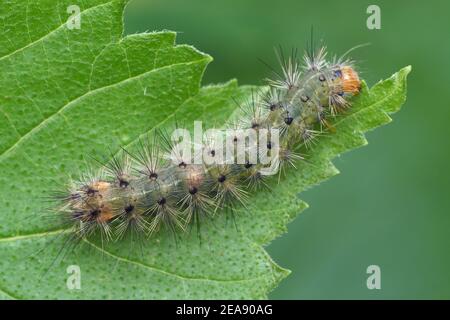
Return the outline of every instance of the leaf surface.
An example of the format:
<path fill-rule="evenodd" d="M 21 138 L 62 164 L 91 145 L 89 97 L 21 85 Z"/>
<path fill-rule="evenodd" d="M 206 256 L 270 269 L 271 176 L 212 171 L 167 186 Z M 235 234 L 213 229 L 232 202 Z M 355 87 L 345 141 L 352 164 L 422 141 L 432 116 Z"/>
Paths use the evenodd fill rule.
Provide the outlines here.
<path fill-rule="evenodd" d="M 102 246 L 100 242 L 88 241 L 61 261 L 51 265 L 65 241 L 55 220 L 46 216 L 46 203 L 42 200 L 48 193 L 87 168 L 85 158 L 89 155 L 118 150 L 137 141 L 140 136 L 157 128 L 170 126 L 177 119 L 189 124 L 196 120 L 204 121 L 208 126 L 221 126 L 236 108 L 232 98 L 248 96 L 250 90 L 232 81 L 225 84 L 200 88 L 202 75 L 211 57 L 189 46 L 175 44 L 175 34 L 171 32 L 148 33 L 122 37 L 122 13 L 127 1 L 82 1 L 81 30 L 70 30 L 64 25 L 68 15 L 66 10 L 71 1 L 59 1 L 56 6 L 44 0 L 28 2 L 16 0 L 0 3 L 0 17 L 4 22 L 0 29 L 0 203 L 0 298 L 97 299 L 217 299 L 264 298 L 289 272 L 275 264 L 262 247 L 287 229 L 285 225 L 307 206 L 298 197 L 299 192 L 337 173 L 330 160 L 339 154 L 367 143 L 362 133 L 390 121 L 388 113 L 397 111 L 406 98 L 406 76 L 411 68 L 403 69 L 391 78 L 378 84 L 369 91 L 365 86 L 350 111 L 335 120 L 336 133 L 322 136 L 307 154 L 308 161 L 291 171 L 278 186 L 273 178 L 273 192 L 261 192 L 251 197 L 250 206 L 235 217 L 238 230 L 228 216 L 223 215 L 202 227 L 202 242 L 193 231 L 176 244 L 168 234 L 161 234 L 147 241 L 141 250 L 128 241 Z M 71 265 L 78 265 L 81 271 L 81 290 L 70 290 L 66 283 L 69 276 L 66 269 Z"/>

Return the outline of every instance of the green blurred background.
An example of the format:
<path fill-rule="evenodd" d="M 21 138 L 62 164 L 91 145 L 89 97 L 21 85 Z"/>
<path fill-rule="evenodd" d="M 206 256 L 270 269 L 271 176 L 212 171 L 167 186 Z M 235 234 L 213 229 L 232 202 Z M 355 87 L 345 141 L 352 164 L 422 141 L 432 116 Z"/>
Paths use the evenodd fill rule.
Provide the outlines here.
<path fill-rule="evenodd" d="M 408 100 L 402 111 L 395 115 L 392 124 L 368 134 L 369 146 L 344 155 L 334 161 L 342 174 L 301 195 L 311 206 L 289 225 L 289 232 L 273 242 L 268 249 L 275 261 L 293 272 L 269 297 L 277 299 L 347 299 L 411 298 L 415 299 L 450 298 L 450 176 L 449 172 L 450 102 L 449 86 L 450 60 L 450 1 L 371 1 L 229 0 L 136 0 L 128 6 L 125 20 L 127 33 L 166 29 L 179 31 L 178 43 L 191 44 L 216 58 L 205 74 L 204 84 L 222 82 L 236 77 L 241 84 L 260 84 L 270 71 L 257 59 L 276 65 L 273 47 L 280 45 L 288 49 L 294 46 L 303 49 L 313 25 L 316 37 L 324 40 L 332 53 L 341 54 L 354 45 L 370 42 L 371 46 L 356 50 L 351 56 L 358 61 L 363 78 L 371 85 L 410 64 L 414 67 L 408 85 Z M 368 290 L 366 286 L 366 268 L 370 265 L 379 265 L 381 269 L 381 290 Z M 368 30 L 366 9 L 372 3 L 381 7 L 381 30 Z"/>

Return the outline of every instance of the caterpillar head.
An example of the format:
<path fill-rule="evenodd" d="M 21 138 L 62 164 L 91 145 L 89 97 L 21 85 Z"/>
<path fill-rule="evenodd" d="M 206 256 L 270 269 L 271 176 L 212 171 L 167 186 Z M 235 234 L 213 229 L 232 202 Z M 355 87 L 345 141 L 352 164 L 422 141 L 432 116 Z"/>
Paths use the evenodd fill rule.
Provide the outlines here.
<path fill-rule="evenodd" d="M 350 66 L 342 66 L 338 71 L 339 77 L 341 81 L 341 86 L 344 93 L 345 94 L 354 96 L 355 95 L 359 94 L 359 93 L 361 89 L 361 82 L 359 78 L 358 73 Z"/>

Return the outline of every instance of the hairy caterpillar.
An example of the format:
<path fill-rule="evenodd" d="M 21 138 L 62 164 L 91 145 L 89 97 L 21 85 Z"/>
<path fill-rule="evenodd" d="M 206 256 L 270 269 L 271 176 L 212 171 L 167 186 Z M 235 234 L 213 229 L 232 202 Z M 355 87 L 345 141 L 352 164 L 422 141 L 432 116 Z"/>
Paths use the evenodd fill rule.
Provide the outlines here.
<path fill-rule="evenodd" d="M 274 163 L 275 171 L 281 174 L 288 166 L 295 167 L 302 158 L 300 150 L 314 142 L 315 137 L 328 129 L 334 130 L 327 120 L 351 107 L 351 98 L 360 92 L 361 82 L 352 62 L 344 57 L 326 60 L 327 50 L 323 47 L 318 50 L 307 50 L 301 64 L 294 53 L 286 59 L 281 50 L 279 55 L 282 71 L 275 79 L 268 80 L 268 90 L 253 94 L 251 99 L 242 105 L 239 119 L 231 124 L 232 135 L 225 133 L 226 139 L 232 147 L 240 145 L 247 138 L 243 132 L 250 130 L 257 135 L 259 139 L 248 142 L 236 155 L 224 156 L 225 148 L 214 136 L 201 145 L 189 144 L 193 148 L 212 159 L 222 158 L 218 161 L 197 163 L 187 156 L 185 150 L 173 141 L 166 131 L 160 131 L 157 135 L 141 140 L 135 150 L 124 150 L 102 166 L 101 171 L 85 173 L 77 180 L 69 181 L 66 188 L 56 195 L 59 203 L 56 209 L 60 217 L 71 226 L 72 235 L 76 240 L 98 234 L 107 241 L 119 240 L 130 233 L 134 236 L 151 235 L 163 229 L 173 231 L 186 229 L 188 225 L 200 225 L 201 221 L 221 212 L 232 212 L 236 206 L 246 206 L 248 194 L 266 186 L 265 181 L 268 177 L 267 171 Z M 272 160 L 271 165 L 259 161 L 266 151 Z M 256 160 L 251 160 L 251 154 L 257 154 Z M 263 153 L 260 144 L 264 144 Z"/>

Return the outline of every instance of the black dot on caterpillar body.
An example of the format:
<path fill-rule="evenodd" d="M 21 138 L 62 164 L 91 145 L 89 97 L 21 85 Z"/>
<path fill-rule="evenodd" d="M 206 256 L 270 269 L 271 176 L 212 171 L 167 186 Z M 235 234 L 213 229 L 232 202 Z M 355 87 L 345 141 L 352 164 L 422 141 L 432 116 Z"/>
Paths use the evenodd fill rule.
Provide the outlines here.
<path fill-rule="evenodd" d="M 86 194 L 91 197 L 95 195 L 98 191 L 99 190 L 93 189 L 95 188 L 88 187 L 86 191 Z"/>
<path fill-rule="evenodd" d="M 119 185 L 120 187 L 125 189 L 126 188 L 129 186 L 129 182 L 123 179 L 119 179 Z"/>
<path fill-rule="evenodd" d="M 157 200 L 158 205 L 163 206 L 165 204 L 166 204 L 167 201 L 166 198 L 162 197 L 159 199 L 158 198 L 158 202 Z"/>
<path fill-rule="evenodd" d="M 285 118 L 284 121 L 287 125 L 291 125 L 293 121 L 293 118 L 288 116 L 288 117 Z"/>
<path fill-rule="evenodd" d="M 220 175 L 217 180 L 218 180 L 219 183 L 222 183 L 226 181 L 226 176 L 224 175 Z"/>
<path fill-rule="evenodd" d="M 152 173 L 149 175 L 149 179 L 153 181 L 154 181 L 158 178 L 158 174 L 154 173 Z"/>
<path fill-rule="evenodd" d="M 129 205 L 125 207 L 124 210 L 126 214 L 128 214 L 132 212 L 135 208 L 133 205 Z"/>
<path fill-rule="evenodd" d="M 90 217 L 95 219 L 96 218 L 101 214 L 101 210 L 99 209 L 94 209 L 90 211 L 89 214 Z"/>
<path fill-rule="evenodd" d="M 195 187 L 193 186 L 189 188 L 189 192 L 191 195 L 195 195 L 198 191 L 199 190 Z"/>

